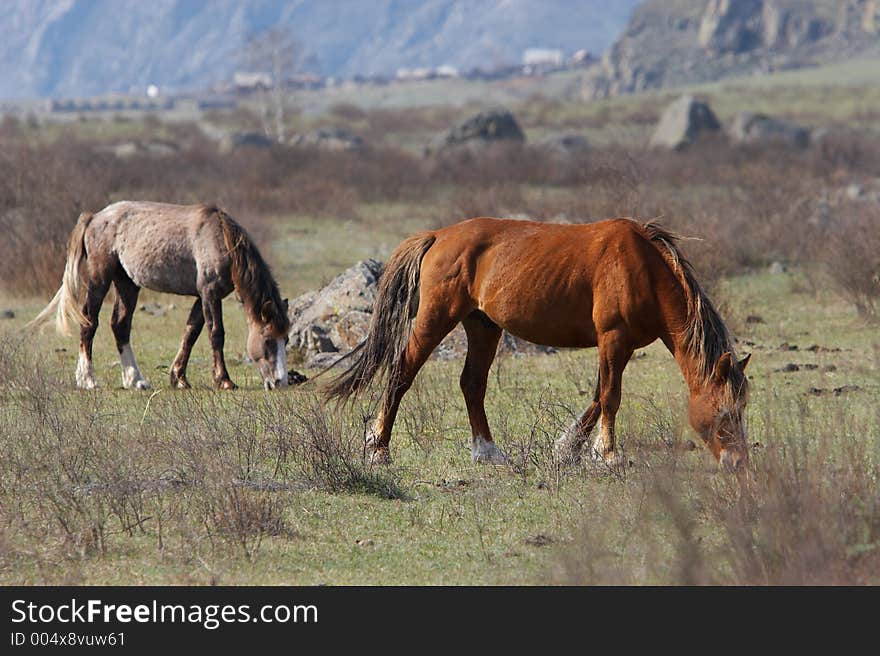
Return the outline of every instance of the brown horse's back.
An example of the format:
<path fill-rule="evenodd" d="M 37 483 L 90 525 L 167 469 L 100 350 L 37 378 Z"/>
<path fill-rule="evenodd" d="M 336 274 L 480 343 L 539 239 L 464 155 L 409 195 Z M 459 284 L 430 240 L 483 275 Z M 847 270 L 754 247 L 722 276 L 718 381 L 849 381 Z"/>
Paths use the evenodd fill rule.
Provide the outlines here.
<path fill-rule="evenodd" d="M 680 303 L 686 302 L 670 268 L 634 221 L 619 219 L 579 225 L 546 224 L 527 221 L 477 218 L 436 231 L 436 240 L 422 262 L 422 298 L 436 299 L 439 290 L 449 305 L 462 308 L 461 313 L 479 309 L 499 326 L 528 341 L 559 347 L 596 347 L 599 333 L 625 328 L 631 340 L 640 347 L 659 337 L 665 317 L 657 294 L 668 294 Z"/>

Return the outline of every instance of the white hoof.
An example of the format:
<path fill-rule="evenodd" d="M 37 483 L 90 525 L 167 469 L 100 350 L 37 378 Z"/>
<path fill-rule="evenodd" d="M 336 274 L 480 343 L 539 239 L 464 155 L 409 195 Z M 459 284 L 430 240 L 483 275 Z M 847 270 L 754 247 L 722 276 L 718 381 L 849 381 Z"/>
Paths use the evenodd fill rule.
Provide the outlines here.
<path fill-rule="evenodd" d="M 77 377 L 76 386 L 80 389 L 89 390 L 93 390 L 98 389 L 98 384 L 96 380 L 91 377 L 82 377 L 84 378 Z"/>
<path fill-rule="evenodd" d="M 604 453 L 602 446 L 593 445 L 591 449 L 591 457 L 594 462 L 603 463 L 610 467 L 618 467 L 625 464 L 625 459 L 621 451 L 619 450 L 612 451 L 608 453 Z"/>
<path fill-rule="evenodd" d="M 472 442 L 471 454 L 473 463 L 477 463 L 501 465 L 508 463 L 507 457 L 501 449 L 497 447 L 494 442 L 486 440 L 480 436 L 476 436 Z"/>
<path fill-rule="evenodd" d="M 388 448 L 378 446 L 378 436 L 371 432 L 367 437 L 365 441 L 365 450 L 368 461 L 370 465 L 387 465 L 392 463 L 392 459 Z"/>
<path fill-rule="evenodd" d="M 139 369 L 134 355 L 130 345 L 124 345 L 120 352 L 120 359 L 122 371 L 122 384 L 125 389 L 129 389 L 144 390 L 149 389 L 149 384 L 144 378 Z"/>
<path fill-rule="evenodd" d="M 80 352 L 75 373 L 75 383 L 78 389 L 93 390 L 98 388 L 98 384 L 94 374 L 93 366 L 90 360 L 86 358 L 84 354 Z"/>

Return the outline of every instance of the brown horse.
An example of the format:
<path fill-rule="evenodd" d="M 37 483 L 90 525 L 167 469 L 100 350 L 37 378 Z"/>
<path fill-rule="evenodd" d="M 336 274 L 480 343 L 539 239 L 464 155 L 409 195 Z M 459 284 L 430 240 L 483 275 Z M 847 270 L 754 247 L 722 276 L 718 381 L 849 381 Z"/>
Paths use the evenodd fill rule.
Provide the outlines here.
<path fill-rule="evenodd" d="M 328 396 L 345 400 L 361 391 L 377 374 L 388 379 L 382 404 L 367 445 L 373 462 L 390 462 L 389 440 L 400 401 L 431 352 L 460 321 L 469 341 L 461 382 L 472 431 L 472 459 L 476 462 L 503 463 L 507 458 L 493 442 L 484 408 L 488 374 L 503 329 L 531 342 L 558 347 L 599 347 L 598 381 L 592 403 L 557 443 L 557 453 L 566 460 L 575 460 L 601 416 L 600 434 L 593 446 L 593 456 L 616 462 L 614 420 L 620 403 L 622 373 L 634 351 L 660 338 L 676 359 L 690 391 L 690 423 L 724 467 L 735 470 L 749 461 L 744 416 L 749 389 L 744 373 L 749 357 L 737 362 L 728 330 L 678 249 L 674 236 L 653 222 L 642 224 L 624 218 L 583 225 L 561 225 L 477 217 L 440 230 L 415 235 L 402 243 L 390 257 L 380 282 L 368 336 L 352 355 L 354 363 L 328 386 Z"/>
<path fill-rule="evenodd" d="M 116 292 L 111 324 L 121 361 L 123 388 L 145 389 L 150 387 L 138 368 L 130 343 L 131 324 L 141 287 L 167 293 L 195 296 L 179 352 L 170 368 L 170 383 L 174 388 L 190 388 L 186 373 L 190 353 L 203 327 L 206 323 L 214 356 L 213 376 L 218 389 L 234 389 L 223 356 L 224 336 L 221 300 L 235 289 L 244 304 L 248 322 L 247 353 L 258 367 L 266 389 L 287 385 L 286 346 L 289 324 L 286 299 L 282 300 L 270 270 L 247 233 L 223 211 L 214 207 L 123 201 L 111 205 L 96 214 L 81 214 L 71 235 L 62 285 L 51 302 L 30 324 L 46 324 L 54 316 L 58 331 L 68 334 L 71 319 L 80 325 L 80 348 L 75 380 L 79 388 L 92 389 L 97 387 L 92 364 L 92 345 L 103 301 L 112 283 Z M 84 302 L 81 283 L 85 282 Z"/>

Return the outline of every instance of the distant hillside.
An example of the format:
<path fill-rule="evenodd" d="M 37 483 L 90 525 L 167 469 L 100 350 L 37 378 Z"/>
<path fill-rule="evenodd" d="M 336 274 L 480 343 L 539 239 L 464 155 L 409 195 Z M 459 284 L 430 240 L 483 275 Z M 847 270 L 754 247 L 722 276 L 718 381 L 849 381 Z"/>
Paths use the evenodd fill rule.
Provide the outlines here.
<path fill-rule="evenodd" d="M 326 75 L 392 74 L 399 68 L 448 64 L 462 68 L 519 62 L 526 47 L 558 48 L 570 52 L 583 48 L 598 53 L 606 49 L 623 27 L 637 0 L 393 0 L 73 0 L 3 0 L 0 4 L 0 59 L 3 63 L 0 97 L 77 96 L 145 89 L 148 84 L 179 88 L 197 88 L 228 77 L 234 69 L 246 35 L 273 27 L 287 28 L 303 43 L 305 69 Z"/>
<path fill-rule="evenodd" d="M 711 81 L 730 76 L 788 70 L 841 61 L 871 53 L 880 54 L 880 0 L 648 0 L 637 7 L 623 33 L 605 54 L 601 65 L 587 76 L 584 92 L 587 97 L 603 97 L 652 89 Z"/>

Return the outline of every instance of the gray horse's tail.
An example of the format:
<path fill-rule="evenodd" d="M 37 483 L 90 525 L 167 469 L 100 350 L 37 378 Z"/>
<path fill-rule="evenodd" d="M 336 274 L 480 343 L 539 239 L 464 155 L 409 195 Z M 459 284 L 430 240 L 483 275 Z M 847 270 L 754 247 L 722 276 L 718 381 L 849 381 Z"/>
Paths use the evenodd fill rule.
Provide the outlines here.
<path fill-rule="evenodd" d="M 395 374 L 410 337 L 410 326 L 418 311 L 420 271 L 422 259 L 436 239 L 434 233 L 422 233 L 409 238 L 399 245 L 387 261 L 380 280 L 367 338 L 351 354 L 355 361 L 325 388 L 326 397 L 345 401 L 362 391 L 377 375 Z"/>
<path fill-rule="evenodd" d="M 67 250 L 67 258 L 60 288 L 47 306 L 29 323 L 27 327 L 41 327 L 50 322 L 54 318 L 57 331 L 63 334 L 69 335 L 71 320 L 81 326 L 89 326 L 89 321 L 80 309 L 82 281 L 80 268 L 83 261 L 86 257 L 84 238 L 85 231 L 93 217 L 91 213 L 81 213 L 69 239 Z"/>

